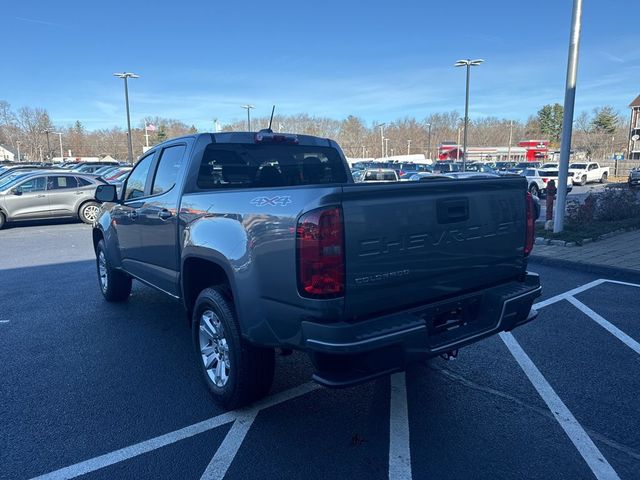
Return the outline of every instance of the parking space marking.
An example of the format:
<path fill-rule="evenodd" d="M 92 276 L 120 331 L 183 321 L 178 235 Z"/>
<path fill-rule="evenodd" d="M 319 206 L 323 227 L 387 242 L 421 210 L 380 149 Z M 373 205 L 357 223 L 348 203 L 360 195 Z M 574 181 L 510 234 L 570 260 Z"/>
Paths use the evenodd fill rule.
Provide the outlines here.
<path fill-rule="evenodd" d="M 570 296 L 576 295 L 590 289 L 602 284 L 603 283 L 609 281 L 605 279 L 598 279 L 581 286 L 580 286 L 568 291 L 550 298 L 546 300 L 536 303 L 533 306 L 534 309 L 540 309 L 563 300 Z"/>
<path fill-rule="evenodd" d="M 640 355 L 640 343 L 639 343 L 631 337 L 605 319 L 580 301 L 573 297 L 567 297 L 567 301 L 573 305 L 621 341 L 626 345 Z"/>
<path fill-rule="evenodd" d="M 619 476 L 599 450 L 586 432 L 547 381 L 511 333 L 503 332 L 499 335 L 534 387 L 587 464 L 598 480 L 619 480 Z"/>
<path fill-rule="evenodd" d="M 390 382 L 390 431 L 389 454 L 389 479 L 398 479 L 411 480 L 412 476 L 411 466 L 410 439 L 406 384 L 406 374 L 404 372 L 391 375 Z"/>
<path fill-rule="evenodd" d="M 260 410 L 253 409 L 245 414 L 238 416 L 228 433 L 201 477 L 201 480 L 220 480 L 224 478 L 228 469 L 236 455 L 242 443 Z"/>
<path fill-rule="evenodd" d="M 246 414 L 247 410 L 239 410 L 225 413 L 209 419 L 160 436 L 75 464 L 34 478 L 31 480 L 54 480 L 71 479 L 158 449 L 229 423 Z M 289 400 L 306 394 L 319 388 L 318 384 L 306 383 L 274 395 L 254 404 L 251 410 L 259 411 Z"/>
<path fill-rule="evenodd" d="M 0 320 L 0 324 L 7 324 L 11 322 L 8 320 Z"/>

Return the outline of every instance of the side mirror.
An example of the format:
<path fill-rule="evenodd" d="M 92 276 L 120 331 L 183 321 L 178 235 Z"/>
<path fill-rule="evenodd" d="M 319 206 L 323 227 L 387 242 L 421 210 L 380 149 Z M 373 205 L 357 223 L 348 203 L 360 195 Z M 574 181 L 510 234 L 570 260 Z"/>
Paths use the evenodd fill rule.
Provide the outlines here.
<path fill-rule="evenodd" d="M 17 187 L 11 191 L 15 195 L 19 196 L 23 194 L 22 188 L 21 187 Z"/>
<path fill-rule="evenodd" d="M 95 199 L 101 202 L 117 202 L 118 200 L 117 193 L 115 185 L 99 185 L 96 190 L 95 195 Z"/>

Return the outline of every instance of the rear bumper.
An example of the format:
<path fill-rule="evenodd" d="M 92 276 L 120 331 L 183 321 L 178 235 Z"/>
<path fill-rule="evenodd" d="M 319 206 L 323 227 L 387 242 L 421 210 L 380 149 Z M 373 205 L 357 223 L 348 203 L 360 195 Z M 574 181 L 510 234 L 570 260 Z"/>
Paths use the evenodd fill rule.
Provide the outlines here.
<path fill-rule="evenodd" d="M 305 350 L 309 352 L 316 369 L 314 380 L 326 386 L 337 387 L 348 386 L 403 369 L 411 362 L 435 356 L 465 346 L 502 331 L 509 331 L 536 318 L 537 312 L 531 308 L 534 301 L 541 293 L 538 274 L 527 273 L 524 281 L 509 283 L 390 315 L 383 316 L 355 323 L 342 322 L 330 324 L 302 322 L 302 331 Z"/>

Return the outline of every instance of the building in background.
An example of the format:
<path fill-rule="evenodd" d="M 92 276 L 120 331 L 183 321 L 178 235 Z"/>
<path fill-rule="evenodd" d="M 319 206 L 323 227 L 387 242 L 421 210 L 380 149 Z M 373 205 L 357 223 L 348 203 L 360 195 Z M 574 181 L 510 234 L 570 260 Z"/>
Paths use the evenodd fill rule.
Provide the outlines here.
<path fill-rule="evenodd" d="M 631 116 L 629 130 L 628 159 L 631 160 L 640 160 L 640 95 L 634 99 L 629 106 L 631 109 Z"/>
<path fill-rule="evenodd" d="M 468 147 L 467 157 L 467 161 L 480 161 L 485 162 L 508 161 L 520 162 L 523 161 L 544 161 L 548 158 L 549 152 L 549 142 L 545 140 L 528 140 L 519 142 L 517 146 L 507 147 L 509 146 L 484 147 Z M 462 159 L 464 155 L 461 146 L 453 142 L 445 142 L 438 147 L 439 160 L 451 160 Z"/>
<path fill-rule="evenodd" d="M 0 161 L 17 161 L 17 153 L 12 149 L 4 145 L 0 145 Z"/>

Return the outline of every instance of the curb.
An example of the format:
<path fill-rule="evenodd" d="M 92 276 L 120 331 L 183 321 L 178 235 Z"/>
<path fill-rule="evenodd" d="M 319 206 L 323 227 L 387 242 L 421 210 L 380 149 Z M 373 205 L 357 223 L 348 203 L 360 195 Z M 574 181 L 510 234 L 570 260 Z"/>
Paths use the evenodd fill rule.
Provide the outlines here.
<path fill-rule="evenodd" d="M 557 267 L 580 271 L 580 272 L 596 274 L 611 277 L 622 277 L 626 279 L 632 278 L 634 283 L 640 283 L 640 270 L 619 267 L 615 267 L 603 265 L 578 262 L 533 254 L 529 256 L 529 260 L 533 263 L 546 266 Z"/>

